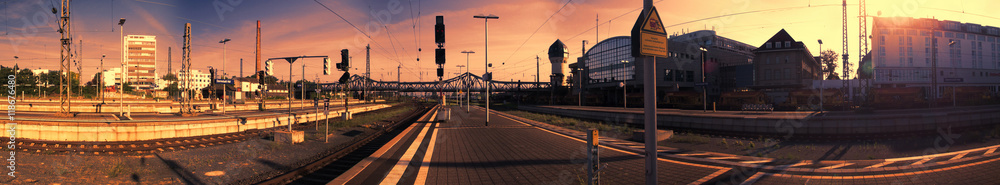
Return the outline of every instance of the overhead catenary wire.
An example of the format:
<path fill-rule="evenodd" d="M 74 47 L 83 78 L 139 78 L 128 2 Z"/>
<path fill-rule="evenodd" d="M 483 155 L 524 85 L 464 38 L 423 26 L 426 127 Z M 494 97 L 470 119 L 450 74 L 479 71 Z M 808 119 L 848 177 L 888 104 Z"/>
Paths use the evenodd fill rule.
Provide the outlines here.
<path fill-rule="evenodd" d="M 381 44 L 374 39 L 366 32 L 359 28 L 348 20 L 321 2 L 317 1 L 319 0 L 314 0 L 315 2 L 323 7 L 347 23 L 354 28 L 360 33 L 362 34 L 372 42 L 376 47 L 384 52 L 388 53 L 388 50 L 384 48 Z M 411 70 L 410 70 L 408 66 L 407 66 L 399 60 L 397 58 L 396 62 L 401 66 L 405 66 L 402 68 L 406 68 L 409 73 L 414 74 L 416 74 Z"/>
<path fill-rule="evenodd" d="M 572 0 L 567 0 L 567 2 L 551 15 L 542 23 L 539 25 L 533 33 L 529 35 L 529 37 L 525 39 L 526 40 L 512 52 L 510 56 L 509 56 L 502 62 L 505 63 L 512 57 L 516 54 L 518 50 L 524 46 L 542 27 L 550 21 L 552 17 L 553 17 L 566 7 L 568 4 L 572 2 Z"/>

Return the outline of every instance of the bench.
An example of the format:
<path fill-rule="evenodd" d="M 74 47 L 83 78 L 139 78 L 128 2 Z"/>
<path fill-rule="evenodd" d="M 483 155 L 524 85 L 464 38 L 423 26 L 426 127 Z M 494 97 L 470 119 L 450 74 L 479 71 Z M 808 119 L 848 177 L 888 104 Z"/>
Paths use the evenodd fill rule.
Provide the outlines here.
<path fill-rule="evenodd" d="M 750 111 L 750 112 L 765 111 L 773 112 L 773 105 L 769 104 L 743 104 L 741 108 L 741 113 L 744 113 Z"/>

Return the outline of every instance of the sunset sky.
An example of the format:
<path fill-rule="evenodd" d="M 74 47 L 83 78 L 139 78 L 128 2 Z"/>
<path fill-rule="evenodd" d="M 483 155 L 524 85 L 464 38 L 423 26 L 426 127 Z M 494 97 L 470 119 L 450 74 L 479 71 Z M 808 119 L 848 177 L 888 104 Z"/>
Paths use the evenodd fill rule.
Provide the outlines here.
<path fill-rule="evenodd" d="M 410 1 L 406 0 L 288 1 L 217 0 L 213 1 L 118 0 L 89 0 L 73 2 L 72 19 L 75 40 L 83 40 L 84 74 L 86 80 L 97 71 L 101 54 L 106 54 L 105 68 L 116 67 L 120 57 L 118 18 L 126 18 L 125 34 L 154 35 L 158 40 L 158 73 L 163 76 L 167 68 L 167 47 L 173 47 L 174 70 L 180 68 L 183 23 L 192 23 L 192 68 L 204 70 L 209 66 L 222 68 L 222 39 L 230 38 L 226 65 L 228 75 L 238 75 L 240 58 L 244 59 L 244 74 L 249 75 L 254 69 L 255 21 L 262 21 L 262 58 L 310 55 L 329 55 L 333 61 L 339 61 L 339 50 L 348 49 L 354 58 L 352 74 L 360 74 L 364 69 L 364 44 L 372 44 L 372 79 L 396 80 L 396 66 L 402 66 L 402 81 L 419 81 L 423 72 L 423 82 L 434 79 L 433 33 L 434 17 L 441 14 L 446 18 L 448 62 L 445 66 L 448 78 L 459 72 L 457 65 L 465 65 L 466 56 L 460 51 L 471 50 L 477 52 L 469 57 L 472 74 L 482 74 L 484 70 L 484 24 L 482 19 L 473 19 L 474 14 L 495 14 L 501 19 L 489 21 L 489 60 L 493 63 L 494 79 L 533 81 L 535 56 L 541 57 L 542 81 L 547 81 L 549 64 L 544 50 L 558 38 L 568 45 L 572 63 L 580 56 L 581 40 L 589 40 L 588 48 L 603 39 L 615 36 L 628 35 L 642 5 L 642 0 L 543 0 L 474 1 L 440 0 Z M 819 47 L 817 39 L 824 39 L 823 48 L 841 52 L 841 0 L 776 0 L 760 1 L 738 0 L 664 1 L 655 2 L 669 33 L 680 33 L 714 28 L 720 35 L 758 47 L 780 29 L 786 29 L 795 40 L 803 41 L 815 54 Z M 15 63 L 13 56 L 19 56 L 18 65 L 23 68 L 58 69 L 59 46 L 56 18 L 50 11 L 59 2 L 54 0 L 11 0 L 0 3 L 3 15 L 0 39 L 0 65 L 11 66 Z M 990 16 L 990 8 L 1000 7 L 1000 1 L 971 1 L 894 0 L 896 1 L 868 1 L 868 15 L 897 16 L 959 21 L 1000 27 L 1000 18 Z M 858 54 L 858 6 L 856 1 L 848 1 L 849 50 L 852 63 L 856 63 Z M 323 81 L 335 81 L 341 72 L 328 76 L 322 76 L 321 59 L 306 59 L 306 79 L 312 80 L 318 77 Z M 287 79 L 288 63 L 276 60 L 275 72 L 280 79 Z M 296 80 L 301 78 L 302 62 L 296 62 L 293 67 Z M 349 24 L 363 29 L 374 40 L 370 40 Z"/>

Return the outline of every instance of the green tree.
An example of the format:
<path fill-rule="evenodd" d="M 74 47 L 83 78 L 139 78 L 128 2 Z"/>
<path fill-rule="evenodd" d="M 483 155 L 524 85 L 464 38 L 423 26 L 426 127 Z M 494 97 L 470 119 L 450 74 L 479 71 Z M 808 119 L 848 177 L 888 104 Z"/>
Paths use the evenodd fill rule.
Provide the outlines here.
<path fill-rule="evenodd" d="M 162 75 L 161 79 L 169 81 L 177 81 L 178 79 L 178 77 L 174 74 L 167 74 L 163 76 Z"/>
<path fill-rule="evenodd" d="M 823 73 L 826 77 L 827 80 L 840 80 L 839 73 L 837 72 L 839 62 L 838 60 L 839 58 L 838 53 L 832 50 L 826 50 L 821 52 L 820 60 L 822 60 L 823 68 Z"/>

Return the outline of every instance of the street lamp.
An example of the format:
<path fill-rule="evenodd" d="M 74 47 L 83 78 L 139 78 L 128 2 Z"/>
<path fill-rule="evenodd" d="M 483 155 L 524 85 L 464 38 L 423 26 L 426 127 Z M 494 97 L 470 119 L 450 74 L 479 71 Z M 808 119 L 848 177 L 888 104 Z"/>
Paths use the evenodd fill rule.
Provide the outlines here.
<path fill-rule="evenodd" d="M 705 80 L 705 69 L 707 53 L 707 48 L 703 47 L 698 48 L 700 49 L 702 54 L 701 59 L 702 57 L 701 70 L 702 81 L 703 95 L 703 100 L 702 98 L 703 104 L 703 112 L 707 112 L 707 84 Z"/>
<path fill-rule="evenodd" d="M 485 51 L 484 58 L 486 73 L 484 74 L 489 74 L 488 49 L 488 19 L 499 19 L 499 17 L 491 14 L 487 16 L 481 15 L 477 15 L 473 17 L 475 18 L 484 19 L 484 23 L 485 27 L 484 28 L 485 32 L 484 37 L 485 37 L 484 41 Z M 491 84 L 491 79 L 486 80 L 486 118 L 485 125 L 488 126 L 489 118 L 489 92 Z"/>
<path fill-rule="evenodd" d="M 467 103 L 466 105 L 467 109 L 467 113 L 470 112 L 471 107 L 470 109 L 471 103 L 470 105 L 471 100 L 470 93 L 471 95 L 470 89 L 470 85 L 468 81 L 465 82 L 466 90 L 466 95 Z M 462 53 L 467 54 L 467 65 L 465 66 L 470 66 L 469 63 L 469 55 L 475 53 L 474 51 L 469 50 L 467 51 L 462 51 Z M 466 68 L 466 73 L 469 73 L 468 68 Z"/>
<path fill-rule="evenodd" d="M 104 73 L 103 65 L 103 61 L 106 56 L 106 54 L 102 54 L 102 57 L 100 61 L 100 69 L 99 71 L 100 75 L 99 79 L 100 79 L 98 92 L 101 97 L 102 103 L 101 102 L 102 107 L 105 103 L 104 90 L 104 78 L 103 76 L 105 72 Z"/>
<path fill-rule="evenodd" d="M 627 108 L 627 88 L 625 79 L 626 73 L 626 64 L 630 62 L 626 60 L 623 60 L 619 62 L 622 63 L 623 68 L 622 75 L 622 80 L 621 84 L 623 88 L 623 108 Z"/>
<path fill-rule="evenodd" d="M 231 39 L 226 38 L 218 42 L 221 43 L 224 45 L 223 52 L 223 60 L 222 62 L 223 66 L 222 79 L 225 79 L 226 75 L 226 50 L 227 42 L 231 41 Z M 222 103 L 223 103 L 222 109 L 222 113 L 224 116 L 226 112 L 227 92 L 226 84 L 223 84 L 223 99 Z M 213 81 L 216 79 L 212 79 Z"/>
<path fill-rule="evenodd" d="M 120 27 L 120 39 L 122 51 L 121 52 L 121 62 L 122 66 L 120 76 L 121 76 L 118 90 L 120 107 L 119 108 L 119 115 L 124 116 L 124 108 L 123 103 L 124 91 L 124 87 L 127 81 L 127 57 L 125 53 L 125 46 L 123 32 L 124 34 L 123 26 L 126 20 L 125 18 L 120 18 L 118 24 Z"/>
<path fill-rule="evenodd" d="M 824 95 L 826 95 L 822 92 L 824 91 L 824 87 L 823 85 L 825 80 L 826 74 L 822 72 L 821 71 L 820 84 L 820 112 L 821 112 L 825 109 L 823 108 L 824 102 Z M 820 50 L 820 62 L 821 66 L 825 66 L 825 62 L 824 62 L 822 46 L 823 42 L 822 39 L 818 39 L 819 46 Z M 825 72 L 827 70 L 821 70 Z"/>

